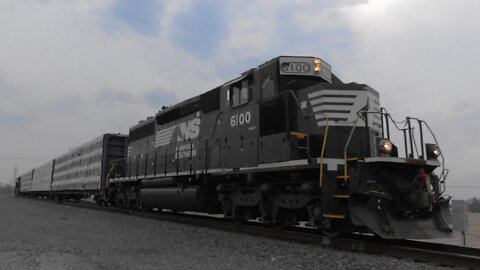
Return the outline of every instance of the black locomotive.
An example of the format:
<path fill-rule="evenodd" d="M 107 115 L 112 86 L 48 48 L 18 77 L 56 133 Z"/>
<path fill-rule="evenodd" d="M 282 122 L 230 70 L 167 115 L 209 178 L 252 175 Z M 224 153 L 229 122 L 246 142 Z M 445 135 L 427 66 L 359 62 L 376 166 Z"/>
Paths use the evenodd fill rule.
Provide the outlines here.
<path fill-rule="evenodd" d="M 443 159 L 434 135 L 424 121 L 408 117 L 401 123 L 395 122 L 387 111 L 380 107 L 378 92 L 364 84 L 344 83 L 332 73 L 330 65 L 320 58 L 297 56 L 280 56 L 245 72 L 241 76 L 207 92 L 162 110 L 131 128 L 128 136 L 107 134 L 19 177 L 17 193 L 66 199 L 76 199 L 93 194 L 98 203 L 134 208 L 223 213 L 225 217 L 239 221 L 254 219 L 281 227 L 296 225 L 300 223 L 317 228 L 328 234 L 353 231 L 374 233 L 385 238 L 427 238 L 446 237 L 451 234 L 449 205 L 450 197 L 442 195 L 448 170 L 443 168 Z M 44 177 L 36 183 L 37 171 L 45 171 Z M 435 143 L 423 143 L 428 136 Z M 432 172 L 437 168 L 441 170 L 439 176 Z M 401 143 L 393 144 L 395 138 Z"/>

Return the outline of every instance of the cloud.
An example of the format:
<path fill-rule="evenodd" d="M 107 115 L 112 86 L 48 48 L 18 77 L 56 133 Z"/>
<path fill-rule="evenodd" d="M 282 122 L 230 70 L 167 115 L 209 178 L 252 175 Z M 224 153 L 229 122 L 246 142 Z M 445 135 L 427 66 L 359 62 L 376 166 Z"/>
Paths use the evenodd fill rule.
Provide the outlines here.
<path fill-rule="evenodd" d="M 15 155 L 19 164 L 22 158 L 32 167 L 31 155 L 51 158 L 104 132 L 127 132 L 129 127 L 157 111 L 160 107 L 203 93 L 278 55 L 312 55 L 321 57 L 333 66 L 333 71 L 345 82 L 354 81 L 368 84 L 380 92 L 381 103 L 398 119 L 408 114 L 426 119 L 437 134 L 452 170 L 452 179 L 479 175 L 474 171 L 478 148 L 480 95 L 475 84 L 480 56 L 476 51 L 480 45 L 478 14 L 479 3 L 463 0 L 453 2 L 428 0 L 424 1 L 377 0 L 365 1 L 264 0 L 252 1 L 144 1 L 140 3 L 129 1 L 60 1 L 9 0 L 0 2 L 0 111 L 0 148 L 5 162 L 0 163 L 0 181 L 11 176 L 12 164 L 4 159 Z"/>
<path fill-rule="evenodd" d="M 122 27 L 128 27 L 139 33 L 149 36 L 158 36 L 160 29 L 158 19 L 162 12 L 162 6 L 159 1 L 152 0 L 134 1 L 127 1 L 115 0 L 108 9 L 106 18 L 101 25 L 106 32 L 112 34 L 122 30 Z"/>
<path fill-rule="evenodd" d="M 458 103 L 478 97 L 478 92 L 470 82 L 474 80 L 475 76 L 472 72 L 480 59 L 480 55 L 471 53 L 480 43 L 480 37 L 475 34 L 480 28 L 477 23 L 472 23 L 477 16 L 474 6 L 480 7 L 480 4 L 474 4 L 470 1 L 443 2 L 439 5 L 435 5 L 432 1 L 415 2 L 411 1 L 371 1 L 367 4 L 357 6 L 348 11 L 346 16 L 350 22 L 349 27 L 354 34 L 353 49 L 346 75 L 350 77 L 361 75 L 366 79 L 373 82 L 378 89 L 384 91 L 385 101 L 392 105 L 403 104 L 401 110 L 411 110 L 421 112 L 432 111 L 430 104 L 444 108 L 453 102 Z"/>
<path fill-rule="evenodd" d="M 255 8 L 244 8 L 254 3 L 252 1 L 240 2 L 233 2 L 224 8 L 228 33 L 225 39 L 221 42 L 216 54 L 212 58 L 217 64 L 219 74 L 225 77 L 239 74 L 241 72 L 256 66 L 278 55 L 306 55 L 319 56 L 334 64 L 337 55 L 349 52 L 350 42 L 352 35 L 347 22 L 342 16 L 341 9 L 357 5 L 360 1 L 339 1 L 334 3 L 325 1 L 276 1 L 274 5 L 268 0 L 255 1 Z"/>
<path fill-rule="evenodd" d="M 446 158 L 447 166 L 451 170 L 449 181 L 479 185 L 472 181 L 480 175 L 474 170 L 479 156 L 470 150 L 480 147 L 478 139 L 480 123 L 480 93 L 475 83 L 477 78 L 476 71 L 480 56 L 476 51 L 480 45 L 478 16 L 476 11 L 480 8 L 480 3 L 468 1 L 442 2 L 428 1 L 382 1 L 374 0 L 343 11 L 348 27 L 353 35 L 351 53 L 342 56 L 349 64 L 344 66 L 344 79 L 368 83 L 379 91 L 382 105 L 386 107 L 398 118 L 408 115 L 420 117 L 428 122 L 436 134 Z"/>
<path fill-rule="evenodd" d="M 0 126 L 16 126 L 34 122 L 39 120 L 39 119 L 52 117 L 53 115 L 61 113 L 63 115 L 71 117 L 76 116 L 86 102 L 81 96 L 77 95 L 62 96 L 57 99 L 43 103 L 36 103 L 35 100 L 31 100 L 29 94 L 15 93 L 10 92 L 10 96 L 6 91 L 6 98 L 3 98 L 1 102 L 0 113 Z"/>
<path fill-rule="evenodd" d="M 104 104 L 111 105 L 115 103 L 127 103 L 131 101 L 132 99 L 132 95 L 128 93 L 123 92 L 114 90 L 115 89 L 102 89 L 98 94 L 96 98 L 96 103 L 101 105 Z"/>
<path fill-rule="evenodd" d="M 177 97 L 172 93 L 168 92 L 161 88 L 157 88 L 144 92 L 143 96 L 145 101 L 151 108 L 158 109 L 164 106 L 169 106 L 174 104 L 179 101 Z"/>
<path fill-rule="evenodd" d="M 172 27 L 173 28 L 171 35 L 174 43 L 177 43 L 189 53 L 198 58 L 203 59 L 207 59 L 213 55 L 216 52 L 219 45 L 227 34 L 225 21 L 228 19 L 225 15 L 224 8 L 225 3 L 212 0 L 205 0 L 203 1 L 194 1 L 189 10 L 179 14 L 178 15 Z"/>

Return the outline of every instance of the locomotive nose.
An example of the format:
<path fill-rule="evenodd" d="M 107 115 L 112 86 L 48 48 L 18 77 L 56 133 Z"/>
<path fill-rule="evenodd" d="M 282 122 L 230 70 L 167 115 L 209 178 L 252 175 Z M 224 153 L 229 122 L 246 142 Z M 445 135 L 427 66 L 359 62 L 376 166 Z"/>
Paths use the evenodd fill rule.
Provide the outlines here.
<path fill-rule="evenodd" d="M 389 164 L 384 162 L 375 162 L 369 163 L 367 159 L 369 175 L 365 188 L 357 190 L 350 198 L 349 205 L 349 212 L 351 216 L 351 220 L 354 225 L 367 227 L 372 232 L 383 238 L 393 238 L 397 239 L 406 238 L 426 239 L 435 238 L 452 237 L 451 230 L 452 219 L 449 207 L 450 198 L 441 197 L 438 187 L 438 177 L 431 172 L 431 168 L 416 164 L 402 164 L 399 170 L 386 169 Z M 359 178 L 351 180 L 356 182 Z"/>
<path fill-rule="evenodd" d="M 383 238 L 398 239 L 422 239 L 443 238 L 452 237 L 450 225 L 453 221 L 451 217 L 448 200 L 436 202 L 431 213 L 423 218 L 411 218 L 399 219 L 393 214 L 382 199 L 372 197 L 368 199 L 352 196 L 350 202 L 349 209 L 352 223 L 357 226 L 364 226 L 368 228 L 375 234 Z"/>

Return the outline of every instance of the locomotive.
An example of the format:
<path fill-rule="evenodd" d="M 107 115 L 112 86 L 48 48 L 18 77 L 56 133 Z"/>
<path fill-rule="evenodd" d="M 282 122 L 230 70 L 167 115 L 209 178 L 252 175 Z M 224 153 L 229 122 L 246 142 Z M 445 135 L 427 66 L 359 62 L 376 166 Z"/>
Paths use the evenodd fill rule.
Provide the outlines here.
<path fill-rule="evenodd" d="M 379 92 L 365 84 L 345 83 L 332 73 L 330 65 L 321 58 L 302 56 L 280 56 L 242 73 L 239 77 L 202 94 L 161 110 L 130 128 L 128 136 L 117 134 L 106 134 L 18 178 L 16 193 L 33 196 L 46 196 L 61 199 L 79 199 L 86 196 L 95 196 L 96 203 L 138 209 L 165 209 L 223 214 L 225 218 L 237 221 L 254 220 L 282 228 L 302 223 L 330 235 L 342 232 L 362 232 L 373 233 L 384 238 L 437 238 L 451 236 L 450 197 L 444 194 L 448 170 L 443 167 L 444 161 L 435 136 L 426 122 L 417 118 L 408 117 L 402 122 L 395 121 L 385 108 L 380 107 Z M 434 141 L 428 143 L 423 142 L 428 138 Z M 440 174 L 433 173 L 438 168 Z"/>

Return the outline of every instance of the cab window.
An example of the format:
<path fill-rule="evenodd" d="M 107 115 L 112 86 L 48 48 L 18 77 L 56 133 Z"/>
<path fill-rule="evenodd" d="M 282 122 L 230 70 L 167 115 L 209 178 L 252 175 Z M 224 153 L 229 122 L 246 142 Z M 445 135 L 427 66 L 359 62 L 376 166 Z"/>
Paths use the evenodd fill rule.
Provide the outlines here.
<path fill-rule="evenodd" d="M 240 105 L 240 89 L 238 87 L 234 86 L 232 88 L 232 106 L 236 106 Z"/>
<path fill-rule="evenodd" d="M 235 107 L 249 102 L 250 98 L 250 96 L 248 84 L 248 80 L 245 80 L 238 82 L 230 86 L 227 93 L 227 101 L 230 107 Z"/>

